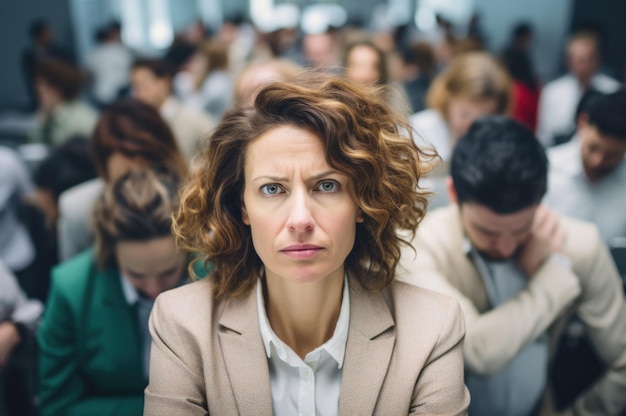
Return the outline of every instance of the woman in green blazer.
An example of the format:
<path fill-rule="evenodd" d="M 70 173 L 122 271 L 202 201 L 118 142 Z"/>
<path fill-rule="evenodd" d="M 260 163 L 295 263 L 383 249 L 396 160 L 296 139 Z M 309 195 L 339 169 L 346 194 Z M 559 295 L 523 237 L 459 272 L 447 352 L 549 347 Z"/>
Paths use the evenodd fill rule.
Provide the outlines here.
<path fill-rule="evenodd" d="M 52 285 L 43 322 L 38 333 L 40 349 L 39 377 L 41 414 L 45 416 L 58 415 L 116 415 L 141 415 L 143 410 L 143 391 L 147 384 L 150 339 L 147 323 L 154 299 L 160 293 L 179 285 L 186 276 L 187 257 L 177 249 L 171 233 L 171 214 L 178 204 L 178 178 L 172 173 L 145 170 L 129 172 L 107 188 L 95 209 L 96 246 L 56 267 L 52 274 Z"/>

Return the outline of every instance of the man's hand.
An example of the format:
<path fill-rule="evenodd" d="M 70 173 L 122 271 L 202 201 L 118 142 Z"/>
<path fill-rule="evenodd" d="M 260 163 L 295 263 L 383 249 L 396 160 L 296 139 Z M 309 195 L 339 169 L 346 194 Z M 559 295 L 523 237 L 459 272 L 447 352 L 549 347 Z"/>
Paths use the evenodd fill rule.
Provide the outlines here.
<path fill-rule="evenodd" d="M 562 251 L 565 239 L 565 232 L 560 225 L 558 216 L 543 205 L 539 205 L 534 216 L 530 237 L 521 248 L 517 256 L 517 261 L 519 266 L 527 277 L 532 277 L 539 268 L 552 253 L 557 253 Z"/>
<path fill-rule="evenodd" d="M 0 323 L 0 372 L 7 363 L 11 353 L 17 345 L 21 342 L 21 338 L 18 330 L 14 323 L 7 321 Z"/>

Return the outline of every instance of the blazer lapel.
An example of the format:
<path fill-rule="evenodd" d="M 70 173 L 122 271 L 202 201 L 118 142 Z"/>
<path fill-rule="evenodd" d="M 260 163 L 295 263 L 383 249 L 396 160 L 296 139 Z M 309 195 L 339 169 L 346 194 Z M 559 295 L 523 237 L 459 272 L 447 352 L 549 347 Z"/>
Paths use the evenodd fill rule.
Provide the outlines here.
<path fill-rule="evenodd" d="M 272 416 L 272 405 L 268 362 L 260 333 L 255 287 L 249 294 L 242 298 L 228 300 L 219 321 L 220 326 L 219 339 L 227 373 L 234 396 L 238 411 L 240 415 Z"/>
<path fill-rule="evenodd" d="M 356 279 L 351 278 L 349 283 L 350 297 L 350 319 L 348 336 L 344 361 L 339 407 L 339 415 L 345 415 L 350 414 L 369 415 L 373 414 L 379 394 L 389 366 L 395 343 L 394 321 L 385 299 L 385 292 L 367 292 Z"/>
<path fill-rule="evenodd" d="M 443 234 L 448 235 L 451 241 L 448 247 L 442 247 L 443 250 L 449 250 L 450 254 L 448 257 L 451 262 L 450 266 L 453 268 L 453 272 L 447 273 L 445 277 L 466 296 L 470 298 L 479 311 L 483 312 L 489 309 L 490 305 L 485 286 L 479 271 L 471 259 L 466 245 L 469 238 L 465 235 L 460 217 L 460 209 L 458 205 L 453 204 L 446 208 L 446 213 L 447 219 L 441 222 L 445 227 L 445 229 L 440 230 Z"/>
<path fill-rule="evenodd" d="M 87 358 L 92 361 L 90 365 L 100 368 L 94 361 L 101 362 L 104 369 L 114 363 L 119 366 L 119 371 L 109 374 L 103 374 L 100 381 L 121 387 L 128 388 L 132 387 L 142 389 L 146 383 L 143 373 L 137 320 L 126 301 L 121 286 L 119 273 L 113 269 L 108 269 L 103 272 L 97 272 L 92 276 L 91 301 L 86 302 L 87 309 L 84 313 L 86 324 L 84 341 L 88 350 L 98 351 L 97 357 Z M 104 379 L 109 376 L 118 378 L 108 380 Z M 122 373 L 124 379 L 118 379 Z"/>

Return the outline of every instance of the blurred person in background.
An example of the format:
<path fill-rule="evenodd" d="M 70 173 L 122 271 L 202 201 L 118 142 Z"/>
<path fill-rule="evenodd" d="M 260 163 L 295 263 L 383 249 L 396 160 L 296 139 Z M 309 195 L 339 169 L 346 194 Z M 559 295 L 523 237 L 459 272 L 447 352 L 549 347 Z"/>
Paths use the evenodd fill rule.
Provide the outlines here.
<path fill-rule="evenodd" d="M 411 44 L 403 53 L 403 72 L 404 86 L 411 105 L 412 112 L 416 113 L 426 108 L 426 97 L 432 80 L 435 75 L 436 69 L 436 62 L 433 48 L 426 42 L 419 41 Z"/>
<path fill-rule="evenodd" d="M 204 111 L 211 115 L 214 120 L 220 120 L 225 111 L 232 105 L 234 82 L 232 73 L 229 68 L 228 53 L 228 45 L 218 40 L 206 40 L 201 45 L 197 53 L 202 62 L 203 69 L 193 81 L 193 89 L 187 92 L 181 99 L 182 103 L 189 108 L 198 111 Z"/>
<path fill-rule="evenodd" d="M 598 228 L 604 240 L 608 242 L 617 237 L 626 238 L 626 212 L 621 208 L 626 206 L 626 88 L 622 88 L 610 95 L 595 94 L 578 117 L 578 127 L 573 139 L 567 143 L 550 148 L 548 152 L 550 164 L 549 186 L 545 201 L 550 207 L 563 214 L 594 223 Z"/>
<path fill-rule="evenodd" d="M 69 189 L 61 194 L 58 200 L 59 215 L 57 223 L 59 255 L 60 260 L 66 260 L 90 247 L 93 242 L 93 231 L 91 221 L 91 213 L 94 205 L 100 196 L 105 184 L 115 180 L 134 167 L 149 166 L 166 166 L 178 172 L 181 177 L 185 176 L 188 168 L 186 160 L 180 151 L 171 130 L 153 107 L 132 99 L 127 99 L 116 102 L 102 112 L 91 140 L 91 156 L 99 177 Z"/>
<path fill-rule="evenodd" d="M 83 84 L 82 76 L 78 70 L 65 62 L 54 60 L 47 60 L 36 69 L 35 76 L 37 94 L 39 98 L 38 121 L 34 131 L 31 135 L 30 141 L 44 144 L 52 147 L 59 146 L 73 136 L 80 135 L 90 137 L 97 121 L 97 114 L 91 107 L 81 100 L 80 95 Z"/>
<path fill-rule="evenodd" d="M 173 68 L 166 60 L 146 59 L 137 59 L 132 65 L 131 78 L 132 93 L 133 97 L 155 108 L 169 125 L 183 154 L 190 160 L 200 149 L 204 139 L 210 135 L 215 123 L 208 114 L 200 111 L 194 111 L 186 108 L 172 94 L 172 84 Z"/>
<path fill-rule="evenodd" d="M 293 82 L 299 79 L 303 71 L 302 67 L 286 59 L 262 59 L 248 63 L 237 76 L 235 80 L 233 95 L 233 100 L 235 104 L 246 105 L 252 105 L 257 94 L 263 87 L 272 82 L 277 81 Z"/>
<path fill-rule="evenodd" d="M 113 22 L 97 31 L 97 45 L 91 50 L 86 59 L 85 65 L 91 78 L 91 94 L 97 106 L 101 108 L 112 103 L 115 100 L 119 98 L 123 91 L 129 84 L 129 75 L 131 66 L 134 59 L 134 54 L 128 47 L 123 44 L 121 36 L 121 25 L 117 22 Z"/>
<path fill-rule="evenodd" d="M 530 53 L 530 48 L 533 38 L 533 30 L 529 23 L 520 23 L 513 28 L 512 38 L 509 44 L 502 54 L 502 60 L 511 77 L 513 82 L 512 103 L 512 117 L 524 124 L 535 132 L 537 125 L 537 117 L 539 102 L 540 86 L 535 72 Z"/>
<path fill-rule="evenodd" d="M 72 65 L 72 60 L 69 52 L 57 44 L 54 39 L 54 32 L 49 22 L 45 19 L 40 18 L 32 22 L 29 27 L 30 45 L 23 51 L 21 59 L 21 64 L 30 100 L 29 105 L 29 110 L 36 110 L 39 104 L 35 86 L 35 74 L 38 67 L 47 60 L 60 60 Z"/>
<path fill-rule="evenodd" d="M 143 414 L 143 393 L 148 381 L 148 375 L 151 339 L 148 329 L 148 320 L 155 298 L 161 293 L 182 284 L 186 280 L 187 256 L 177 249 L 171 230 L 171 215 L 178 207 L 180 179 L 175 171 L 142 169 L 130 171 L 107 185 L 94 208 L 94 228 L 96 244 L 93 248 L 56 267 L 52 274 L 52 285 L 45 315 L 37 336 L 40 350 L 39 395 L 42 416 L 71 415 L 138 416 Z"/>
<path fill-rule="evenodd" d="M 387 104 L 398 113 L 408 118 L 411 114 L 408 99 L 401 85 L 398 85 L 390 80 L 387 56 L 384 51 L 377 46 L 373 42 L 366 40 L 363 40 L 349 44 L 346 48 L 343 61 L 345 76 L 349 79 L 363 85 L 373 87 L 383 87 L 383 97 Z"/>
<path fill-rule="evenodd" d="M 6 146 L 0 146 L 0 259 L 21 281 L 28 272 L 28 269 L 32 264 L 36 254 L 34 245 L 27 228 L 20 220 L 20 215 L 23 205 L 33 198 L 35 190 L 30 173 L 16 152 Z"/>
<path fill-rule="evenodd" d="M 510 108 L 511 85 L 509 76 L 496 59 L 484 52 L 470 52 L 456 57 L 451 65 L 434 79 L 427 96 L 428 109 L 414 114 L 411 118 L 411 124 L 417 132 L 419 138 L 423 141 L 422 146 L 431 147 L 435 149 L 444 162 L 448 161 L 457 139 L 469 130 L 470 125 L 479 117 L 489 115 L 506 113 Z"/>
<path fill-rule="evenodd" d="M 0 258 L 0 416 L 16 415 L 23 416 L 33 416 L 37 415 L 35 403 L 35 384 L 24 371 L 35 373 L 36 351 L 34 340 L 35 331 L 44 307 L 40 301 L 27 298 L 17 279 Z"/>
<path fill-rule="evenodd" d="M 468 331 L 464 342 L 465 379 L 472 398 L 468 414 L 481 416 L 580 415 L 621 415 L 626 409 L 626 308 L 622 283 L 612 258 L 596 227 L 590 223 L 560 215 L 543 205 L 542 200 L 548 185 L 548 161 L 544 149 L 530 129 L 508 117 L 488 116 L 476 121 L 454 148 L 450 166 L 451 178 L 447 184 L 452 204 L 430 212 L 420 226 L 413 242 L 414 249 L 406 248 L 401 255 L 400 280 L 453 296 L 461 303 Z M 555 354 L 565 326 L 574 313 L 580 318 L 580 329 L 590 341 L 602 364 L 600 378 L 583 380 L 587 387 L 570 402 L 555 407 L 553 364 L 560 357 Z M 587 363 L 573 361 L 572 365 L 583 368 Z"/>
<path fill-rule="evenodd" d="M 575 128 L 574 115 L 577 104 L 586 90 L 591 89 L 604 93 L 615 92 L 620 86 L 619 82 L 599 72 L 600 60 L 599 38 L 596 33 L 588 31 L 581 31 L 571 35 L 566 46 L 568 73 L 545 85 L 541 94 L 539 105 L 537 132 L 539 138 L 544 146 L 552 146 L 555 142 L 555 137 L 570 133 Z"/>
<path fill-rule="evenodd" d="M 341 72 L 341 59 L 340 55 L 341 51 L 341 42 L 337 32 L 330 29 L 321 33 L 308 33 L 304 34 L 302 44 L 302 50 L 305 66 L 315 69 L 330 73 L 337 73 Z"/>

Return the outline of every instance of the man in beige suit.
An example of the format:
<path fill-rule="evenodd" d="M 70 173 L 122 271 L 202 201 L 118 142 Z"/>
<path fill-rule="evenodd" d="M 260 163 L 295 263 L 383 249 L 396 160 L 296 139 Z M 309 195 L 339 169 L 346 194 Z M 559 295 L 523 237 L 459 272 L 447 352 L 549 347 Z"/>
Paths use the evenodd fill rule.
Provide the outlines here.
<path fill-rule="evenodd" d="M 541 414 L 556 414 L 551 398 L 547 373 L 562 323 L 572 311 L 583 323 L 587 336 L 605 367 L 604 375 L 562 412 L 577 415 L 619 415 L 626 407 L 626 307 L 621 283 L 613 262 L 595 227 L 590 224 L 554 214 L 539 204 L 547 187 L 547 159 L 541 146 L 532 133 L 520 124 L 506 118 L 492 117 L 478 121 L 459 142 L 453 154 L 448 192 L 454 204 L 431 212 L 423 222 L 414 241 L 415 251 L 406 249 L 401 256 L 402 280 L 451 295 L 458 299 L 464 312 L 467 328 L 464 350 L 466 382 L 472 396 L 469 415 L 529 415 L 540 410 Z"/>
<path fill-rule="evenodd" d="M 206 113 L 185 108 L 171 93 L 172 89 L 171 84 L 172 74 L 170 65 L 163 60 L 149 59 L 138 59 L 133 65 L 131 76 L 132 93 L 134 97 L 154 107 L 168 124 L 174 134 L 178 145 L 183 154 L 190 160 L 202 148 L 204 140 L 210 135 L 215 125 L 213 119 Z"/>

